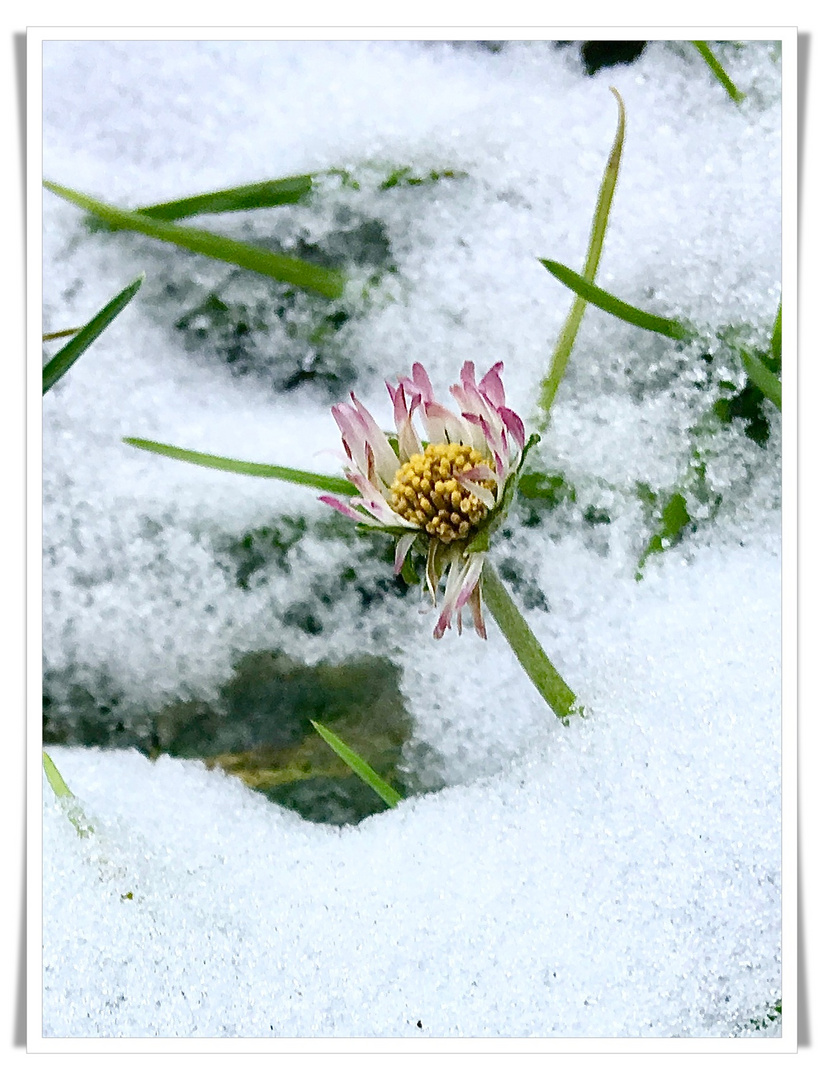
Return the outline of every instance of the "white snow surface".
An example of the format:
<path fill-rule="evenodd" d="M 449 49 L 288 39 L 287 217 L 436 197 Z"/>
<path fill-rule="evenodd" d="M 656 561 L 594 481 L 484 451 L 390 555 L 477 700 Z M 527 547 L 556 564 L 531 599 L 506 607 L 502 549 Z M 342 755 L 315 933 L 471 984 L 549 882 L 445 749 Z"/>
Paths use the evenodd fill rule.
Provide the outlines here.
<path fill-rule="evenodd" d="M 44 784 L 44 1035 L 53 1037 L 526 1036 L 731 1036 L 780 1034 L 780 1025 L 755 1026 L 781 994 L 780 705 L 780 429 L 776 412 L 766 447 L 748 440 L 739 421 L 714 433 L 705 457 L 707 481 L 722 508 L 693 535 L 634 574 L 645 534 L 635 485 L 674 490 L 689 470 L 694 429 L 714 398 L 700 383 L 701 350 L 650 336 L 588 309 L 536 463 L 576 484 L 579 506 L 546 530 L 519 528 L 497 550 L 523 565 L 548 602 L 526 614 L 548 653 L 588 709 L 563 728 L 534 691 L 490 618 L 488 643 L 468 634 L 432 641 L 433 613 L 399 597 L 365 620 L 344 600 L 319 637 L 286 628 L 278 616 L 324 566 L 346 566 L 347 548 L 309 534 L 267 589 L 239 590 L 215 554 L 214 535 L 240 535 L 288 512 L 319 521 L 328 513 L 310 491 L 152 457 L 120 443 L 129 434 L 238 458 L 333 472 L 338 436 L 326 402 L 304 390 L 283 394 L 196 360 L 153 316 L 166 250 L 147 241 L 83 232 L 76 208 L 44 194 L 45 329 L 79 324 L 144 268 L 144 290 L 44 401 L 44 666 L 91 687 L 101 671 L 145 714 L 173 700 L 214 696 L 244 652 L 282 648 L 308 663 L 378 652 L 397 662 L 415 728 L 407 754 L 412 772 L 424 747 L 444 788 L 347 828 L 313 825 L 202 764 L 100 749 L 51 748 L 53 758 L 96 830 L 81 838 Z M 710 330 L 734 324 L 755 344 L 767 341 L 780 292 L 780 62 L 767 42 L 723 50 L 725 64 L 749 98 L 736 108 L 686 46 L 652 42 L 637 63 L 585 77 L 572 50 L 515 42 L 501 53 L 418 42 L 47 42 L 44 52 L 44 172 L 48 179 L 127 206 L 279 176 L 377 164 L 466 171 L 467 181 L 339 196 L 384 221 L 397 273 L 347 339 L 360 372 L 357 390 L 387 427 L 392 419 L 383 383 L 421 360 L 444 391 L 467 358 L 482 370 L 503 358 L 508 399 L 527 419 L 571 298 L 535 256 L 581 266 L 601 174 L 614 134 L 616 85 L 628 107 L 627 143 L 598 281 L 625 300 Z M 266 211 L 242 227 L 228 217 L 194 222 L 252 238 L 265 221 L 287 222 L 285 235 L 322 236 L 335 211 L 324 204 Z M 185 268 L 205 291 L 226 272 L 195 258 Z M 612 523 L 587 527 L 580 511 L 599 498 Z M 710 515 L 696 495 L 687 496 L 693 521 Z"/>
<path fill-rule="evenodd" d="M 45 822 L 45 1034 L 53 1036 L 726 1036 L 743 1032 L 780 993 L 780 817 L 777 563 L 763 552 L 739 555 L 707 552 L 689 569 L 676 562 L 656 583 L 642 586 L 634 603 L 618 590 L 602 609 L 589 611 L 582 630 L 597 643 L 596 675 L 587 682 L 592 718 L 563 729 L 532 699 L 532 749 L 493 777 L 412 800 L 350 828 L 311 825 L 202 765 L 162 758 L 152 765 L 135 751 L 54 750 L 54 760 L 98 827 L 93 837 L 80 838 L 48 792 Z M 527 692 L 496 634 L 490 645 L 500 666 L 496 720 L 504 728 Z M 758 600 L 737 604 L 754 576 L 769 583 Z"/>

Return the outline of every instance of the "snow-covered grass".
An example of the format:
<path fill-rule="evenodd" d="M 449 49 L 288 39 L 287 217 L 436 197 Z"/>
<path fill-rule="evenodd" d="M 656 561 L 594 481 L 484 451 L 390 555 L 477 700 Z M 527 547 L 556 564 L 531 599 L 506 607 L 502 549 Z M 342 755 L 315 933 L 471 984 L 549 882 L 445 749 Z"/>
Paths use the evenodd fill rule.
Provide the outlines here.
<path fill-rule="evenodd" d="M 377 654 L 395 662 L 414 726 L 402 762 L 411 790 L 433 788 L 355 826 L 313 825 L 201 763 L 58 745 L 48 750 L 96 829 L 80 838 L 46 788 L 44 830 L 44 1032 L 46 1036 L 728 1036 L 781 1034 L 770 1010 L 781 997 L 780 694 L 780 414 L 762 402 L 763 430 L 720 418 L 716 403 L 747 390 L 741 361 L 717 332 L 732 327 L 753 348 L 766 348 L 780 297 L 780 58 L 770 42 L 719 50 L 746 100 L 736 107 L 686 44 L 651 43 L 636 63 L 585 76 L 574 48 L 516 42 L 499 51 L 422 42 L 145 42 L 47 42 L 44 55 L 44 173 L 49 179 L 126 206 L 275 177 L 345 168 L 361 186 L 326 184 L 311 203 L 208 222 L 228 234 L 307 252 L 338 250 L 355 282 L 337 310 L 297 298 L 276 319 L 270 283 L 126 234 L 90 233 L 67 203 L 44 197 L 45 330 L 79 324 L 143 269 L 148 276 L 139 296 L 44 401 L 45 680 L 70 735 L 82 700 L 93 710 L 116 698 L 109 725 L 138 746 L 152 714 L 174 700 L 214 700 L 243 655 L 278 649 L 307 664 Z M 482 371 L 501 358 L 512 407 L 534 418 L 537 391 L 572 297 L 537 261 L 542 256 L 580 268 L 615 119 L 614 84 L 627 103 L 628 135 L 598 283 L 627 301 L 700 327 L 702 341 L 682 346 L 588 309 L 534 469 L 558 480 L 559 499 L 522 499 L 493 550 L 552 660 L 588 708 L 564 729 L 533 690 L 498 632 L 432 640 L 433 613 L 394 593 L 365 608 L 346 590 L 325 609 L 322 633 L 298 631 L 283 614 L 357 559 L 347 541 L 323 533 L 328 514 L 309 491 L 151 457 L 121 443 L 131 434 L 237 458 L 332 472 L 338 436 L 327 407 L 353 386 L 388 427 L 392 416 L 382 382 L 424 361 L 442 391 L 470 358 Z M 268 568 L 239 589 L 226 545 L 288 515 L 307 521 L 281 573 Z M 638 567 L 670 499 L 681 492 L 690 523 Z M 249 325 L 229 365 L 224 310 Z M 405 166 L 428 183 L 384 183 Z M 315 373 L 288 390 L 294 370 Z"/>

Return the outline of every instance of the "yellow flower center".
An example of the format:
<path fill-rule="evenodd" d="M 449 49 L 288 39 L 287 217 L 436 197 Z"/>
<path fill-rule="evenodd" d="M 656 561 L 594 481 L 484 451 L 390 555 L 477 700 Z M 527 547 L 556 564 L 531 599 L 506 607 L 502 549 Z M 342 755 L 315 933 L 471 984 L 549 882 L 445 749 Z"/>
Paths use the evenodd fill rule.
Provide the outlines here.
<path fill-rule="evenodd" d="M 472 527 L 478 525 L 488 514 L 487 508 L 478 497 L 461 488 L 457 478 L 478 464 L 491 464 L 476 450 L 458 443 L 428 445 L 422 453 L 415 454 L 398 469 L 390 490 L 390 505 L 399 515 L 445 543 L 465 538 Z M 495 480 L 475 481 L 491 491 L 495 486 Z"/>

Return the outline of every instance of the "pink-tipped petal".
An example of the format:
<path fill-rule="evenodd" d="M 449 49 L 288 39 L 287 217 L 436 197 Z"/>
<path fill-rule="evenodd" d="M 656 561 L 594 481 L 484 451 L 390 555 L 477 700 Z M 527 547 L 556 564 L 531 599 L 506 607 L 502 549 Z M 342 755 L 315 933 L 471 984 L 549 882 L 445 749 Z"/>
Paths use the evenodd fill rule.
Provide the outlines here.
<path fill-rule="evenodd" d="M 434 400 L 434 391 L 428 375 L 422 364 L 415 362 L 412 369 L 413 382 L 421 394 L 422 398 L 426 401 Z"/>
<path fill-rule="evenodd" d="M 505 461 L 505 446 L 501 432 L 493 429 L 483 417 L 479 417 L 480 425 L 489 448 L 495 460 L 498 483 L 502 486 L 508 474 L 509 470 Z"/>
<path fill-rule="evenodd" d="M 340 431 L 344 447 L 349 458 L 353 461 L 353 456 L 351 447 L 359 442 L 358 433 L 351 411 L 345 404 L 338 404 L 332 407 L 332 415 Z"/>
<path fill-rule="evenodd" d="M 395 426 L 397 432 L 404 420 L 408 418 L 409 412 L 406 402 L 406 397 L 402 384 L 395 388 L 389 382 L 385 382 L 386 386 L 392 401 Z"/>
<path fill-rule="evenodd" d="M 414 395 L 411 405 L 407 405 L 406 395 L 402 384 L 395 388 L 386 382 L 387 388 L 393 403 L 394 418 L 398 441 L 398 455 L 401 465 L 409 460 L 414 454 L 422 452 L 423 448 L 419 437 L 412 422 L 412 417 L 414 410 L 420 403 L 420 395 Z"/>
<path fill-rule="evenodd" d="M 479 581 L 483 568 L 485 557 L 481 552 L 470 557 L 462 572 L 460 579 L 460 590 L 455 602 L 456 609 L 466 604 Z"/>
<path fill-rule="evenodd" d="M 479 387 L 482 394 L 488 399 L 492 406 L 499 409 L 505 406 L 505 393 L 501 377 L 501 373 L 503 369 L 503 362 L 499 361 L 493 366 L 481 380 Z"/>
<path fill-rule="evenodd" d="M 359 491 L 361 498 L 352 500 L 352 505 L 359 505 L 365 508 L 383 524 L 409 528 L 409 523 L 392 509 L 381 490 L 376 487 L 361 473 L 354 471 L 346 471 L 345 476 Z"/>
<path fill-rule="evenodd" d="M 356 429 L 362 438 L 366 448 L 371 453 L 373 462 L 381 481 L 387 486 L 391 485 L 400 463 L 385 434 L 365 407 L 352 392 L 351 397 Z"/>
<path fill-rule="evenodd" d="M 466 387 L 476 388 L 476 382 L 475 367 L 473 361 L 466 361 L 462 366 L 460 377 L 462 384 Z"/>
<path fill-rule="evenodd" d="M 349 506 L 336 497 L 329 495 L 323 495 L 318 497 L 320 501 L 350 518 L 358 522 L 363 522 L 365 519 Z"/>
<path fill-rule="evenodd" d="M 519 450 L 522 451 L 525 445 L 525 430 L 523 422 L 519 416 L 513 410 L 501 405 L 498 409 L 499 416 L 512 436 Z"/>
<path fill-rule="evenodd" d="M 437 639 L 441 638 L 446 629 L 451 629 L 452 618 L 458 606 L 457 602 L 461 589 L 461 585 L 465 570 L 461 564 L 462 560 L 460 554 L 456 553 L 451 558 L 444 594 L 443 603 L 440 616 L 436 624 L 434 635 Z"/>
<path fill-rule="evenodd" d="M 425 425 L 430 442 L 437 443 L 441 442 L 470 444 L 471 437 L 469 431 L 463 421 L 439 403 L 432 401 L 424 404 L 423 408 Z"/>

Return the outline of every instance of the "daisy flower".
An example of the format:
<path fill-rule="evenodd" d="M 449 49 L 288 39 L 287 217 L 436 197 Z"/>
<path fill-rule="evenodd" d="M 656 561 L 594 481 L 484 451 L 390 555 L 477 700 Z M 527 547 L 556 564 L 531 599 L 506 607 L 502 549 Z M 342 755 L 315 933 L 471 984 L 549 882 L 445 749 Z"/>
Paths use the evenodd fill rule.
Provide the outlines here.
<path fill-rule="evenodd" d="M 340 430 L 347 463 L 345 474 L 359 493 L 347 502 L 327 494 L 320 500 L 362 525 L 396 535 L 395 572 L 400 574 L 413 548 L 426 553 L 426 586 L 436 603 L 440 579 L 446 574 L 443 600 L 433 636 L 441 638 L 455 616 L 460 633 L 463 607 L 468 608 L 478 635 L 486 637 L 481 601 L 481 578 L 490 534 L 500 524 L 514 492 L 514 482 L 536 437 L 526 441 L 523 421 L 506 403 L 499 361 L 477 382 L 473 362 L 463 364 L 459 383 L 449 388 L 458 410 L 451 410 L 437 400 L 428 375 L 422 364 L 413 364 L 411 377 L 401 378 L 396 386 L 386 383 L 393 406 L 396 435 L 387 435 L 353 393 L 350 402 L 336 405 L 331 411 Z M 417 431 L 415 421 L 419 420 L 426 438 Z"/>

